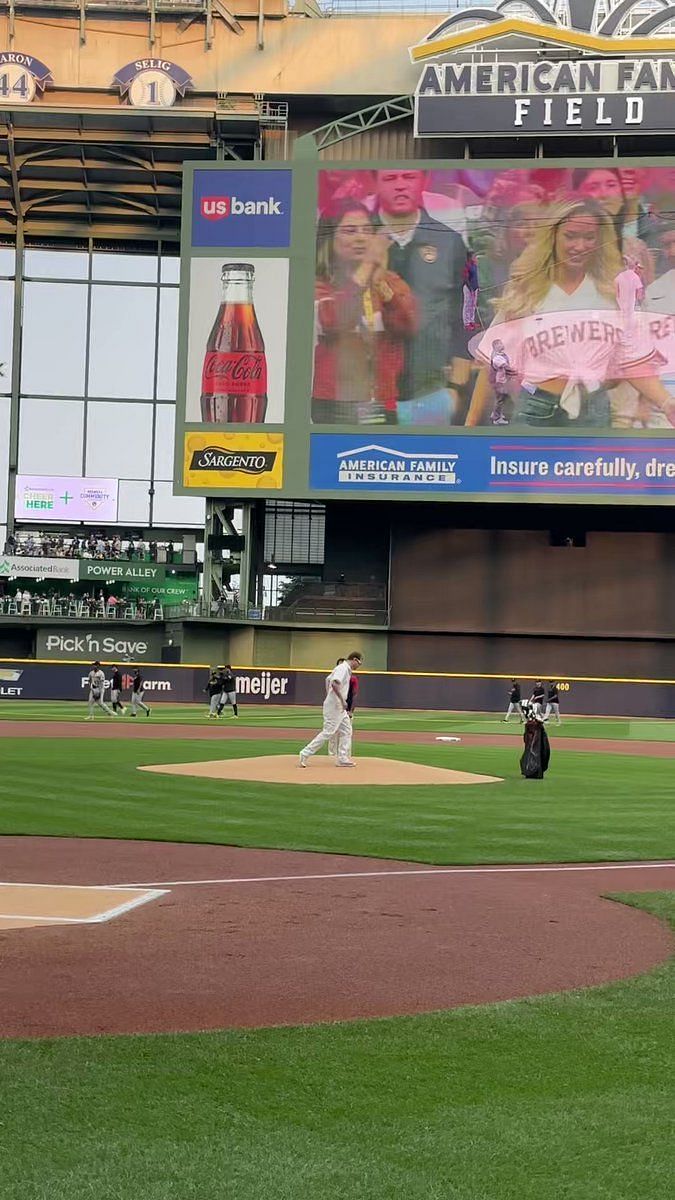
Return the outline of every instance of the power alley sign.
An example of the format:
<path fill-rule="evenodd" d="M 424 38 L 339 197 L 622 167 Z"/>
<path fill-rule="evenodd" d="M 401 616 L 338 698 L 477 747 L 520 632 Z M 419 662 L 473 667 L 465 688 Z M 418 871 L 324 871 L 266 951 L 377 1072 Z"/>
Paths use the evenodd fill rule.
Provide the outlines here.
<path fill-rule="evenodd" d="M 505 13 L 510 0 L 503 0 L 488 17 L 485 9 L 465 9 L 442 22 L 424 41 L 410 50 L 412 61 L 424 63 L 415 94 L 415 131 L 417 136 L 476 134 L 546 134 L 666 132 L 675 130 L 675 58 L 666 54 L 675 51 L 675 36 L 658 32 L 666 24 L 662 13 L 640 20 L 633 11 L 642 0 L 619 0 L 602 20 L 591 0 L 568 0 L 567 11 L 556 17 L 540 0 L 524 0 L 524 9 L 530 8 L 533 17 L 510 18 Z M 481 63 L 467 60 L 467 51 L 505 40 L 503 50 L 513 51 L 512 59 Z M 452 51 L 452 61 L 431 61 Z M 584 57 L 589 51 L 613 58 Z M 561 48 L 567 56 L 561 61 Z"/>
<path fill-rule="evenodd" d="M 132 581 L 150 583 L 157 583 L 164 580 L 166 573 L 165 567 L 154 563 L 122 560 L 80 560 L 80 579 L 85 581 L 98 580 L 109 584 L 119 581 Z"/>

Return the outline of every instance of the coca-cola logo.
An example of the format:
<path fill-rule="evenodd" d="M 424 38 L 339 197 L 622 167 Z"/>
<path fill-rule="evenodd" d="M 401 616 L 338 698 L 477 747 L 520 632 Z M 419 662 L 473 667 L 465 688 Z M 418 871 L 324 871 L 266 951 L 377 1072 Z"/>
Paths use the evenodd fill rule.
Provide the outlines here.
<path fill-rule="evenodd" d="M 264 376 L 266 367 L 264 355 L 258 352 L 237 354 L 224 354 L 220 352 L 208 352 L 205 357 L 204 364 L 204 373 L 219 380 L 246 381 L 259 381 Z"/>
<path fill-rule="evenodd" d="M 207 446 L 193 452 L 190 464 L 190 470 L 225 472 L 240 472 L 246 474 L 259 476 L 272 471 L 277 458 L 277 451 L 238 452 L 221 447 Z"/>

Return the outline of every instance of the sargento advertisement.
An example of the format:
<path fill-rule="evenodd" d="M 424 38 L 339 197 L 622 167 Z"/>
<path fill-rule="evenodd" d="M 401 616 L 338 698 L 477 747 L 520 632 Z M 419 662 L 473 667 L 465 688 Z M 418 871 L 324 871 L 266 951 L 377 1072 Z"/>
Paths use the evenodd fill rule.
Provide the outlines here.
<path fill-rule="evenodd" d="M 675 160 L 539 161 L 528 164 L 427 162 L 330 165 L 304 155 L 282 167 L 197 167 L 187 170 L 183 250 L 179 406 L 185 419 L 177 421 L 176 484 L 179 491 L 244 496 L 249 492 L 294 498 L 385 497 L 393 499 L 584 500 L 672 503 L 675 497 Z"/>

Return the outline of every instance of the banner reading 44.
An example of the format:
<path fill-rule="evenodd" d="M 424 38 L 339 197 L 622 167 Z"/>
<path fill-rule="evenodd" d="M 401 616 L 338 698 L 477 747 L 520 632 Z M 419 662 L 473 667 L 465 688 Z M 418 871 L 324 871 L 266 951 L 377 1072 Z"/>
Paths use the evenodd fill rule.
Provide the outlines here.
<path fill-rule="evenodd" d="M 14 104 L 29 104 L 35 97 L 37 92 L 43 92 L 47 84 L 53 82 L 51 71 L 44 63 L 28 54 L 12 51 L 0 52 L 0 101 L 10 101 Z"/>

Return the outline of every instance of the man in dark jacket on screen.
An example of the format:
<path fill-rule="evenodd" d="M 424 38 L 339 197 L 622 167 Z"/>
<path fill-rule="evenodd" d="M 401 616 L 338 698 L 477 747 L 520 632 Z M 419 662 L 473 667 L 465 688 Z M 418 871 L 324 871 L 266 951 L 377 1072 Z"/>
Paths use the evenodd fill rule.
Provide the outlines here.
<path fill-rule="evenodd" d="M 398 169 L 376 172 L 376 217 L 389 238 L 388 267 L 408 284 L 417 302 L 419 323 L 417 333 L 406 341 L 404 368 L 399 381 L 398 424 L 449 424 L 455 415 L 456 403 L 449 394 L 448 387 L 457 388 L 467 381 L 470 366 L 466 335 L 462 322 L 462 276 L 467 250 L 460 235 L 428 214 L 421 204 L 427 175 L 424 171 Z"/>

